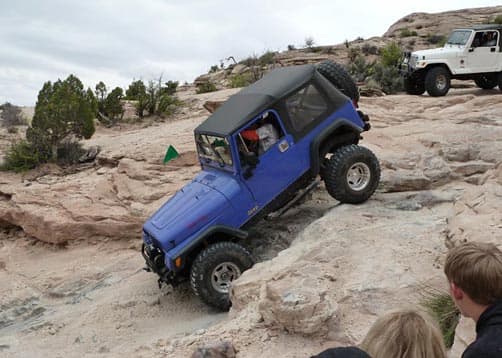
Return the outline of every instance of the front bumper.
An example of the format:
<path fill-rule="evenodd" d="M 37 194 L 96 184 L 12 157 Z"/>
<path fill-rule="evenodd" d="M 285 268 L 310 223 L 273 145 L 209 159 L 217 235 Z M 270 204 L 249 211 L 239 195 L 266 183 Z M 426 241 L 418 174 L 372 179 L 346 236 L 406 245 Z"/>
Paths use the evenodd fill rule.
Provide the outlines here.
<path fill-rule="evenodd" d="M 141 253 L 145 261 L 146 266 L 145 266 L 144 270 L 148 272 L 155 272 L 158 276 L 159 288 L 163 282 L 164 283 L 172 285 L 173 287 L 182 282 L 187 280 L 183 276 L 177 275 L 166 267 L 164 259 L 165 255 L 161 250 L 150 244 L 143 243 L 142 246 Z"/>

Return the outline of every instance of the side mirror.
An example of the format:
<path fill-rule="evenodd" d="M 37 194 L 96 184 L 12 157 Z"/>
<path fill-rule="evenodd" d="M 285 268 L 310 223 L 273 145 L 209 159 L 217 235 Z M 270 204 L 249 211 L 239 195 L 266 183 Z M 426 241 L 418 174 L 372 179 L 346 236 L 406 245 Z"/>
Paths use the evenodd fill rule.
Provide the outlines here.
<path fill-rule="evenodd" d="M 470 52 L 473 52 L 475 48 L 474 47 L 471 47 L 471 49 L 470 47 L 468 51 Z"/>

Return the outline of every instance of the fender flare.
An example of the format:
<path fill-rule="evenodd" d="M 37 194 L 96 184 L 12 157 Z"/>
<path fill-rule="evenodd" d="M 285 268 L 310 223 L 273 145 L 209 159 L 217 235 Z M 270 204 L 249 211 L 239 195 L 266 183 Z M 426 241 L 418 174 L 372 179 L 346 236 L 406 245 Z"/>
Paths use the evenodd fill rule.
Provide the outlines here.
<path fill-rule="evenodd" d="M 344 118 L 340 118 L 331 124 L 327 127 L 312 141 L 310 150 L 311 168 L 311 172 L 314 177 L 318 175 L 320 170 L 320 161 L 319 154 L 322 144 L 337 130 L 342 127 L 349 127 L 351 135 L 357 135 L 357 139 L 363 130 L 363 129 L 358 126 L 352 122 Z"/>
<path fill-rule="evenodd" d="M 170 256 L 169 259 L 171 265 L 170 269 L 174 271 L 180 271 L 185 265 L 186 261 L 186 257 L 188 256 L 201 245 L 207 238 L 219 233 L 225 234 L 226 236 L 230 236 L 235 237 L 239 239 L 247 239 L 250 234 L 246 231 L 222 225 L 215 225 L 208 228 L 201 232 L 186 245 L 173 256 Z M 176 259 L 182 257 L 182 263 L 181 267 L 177 268 L 175 262 Z"/>

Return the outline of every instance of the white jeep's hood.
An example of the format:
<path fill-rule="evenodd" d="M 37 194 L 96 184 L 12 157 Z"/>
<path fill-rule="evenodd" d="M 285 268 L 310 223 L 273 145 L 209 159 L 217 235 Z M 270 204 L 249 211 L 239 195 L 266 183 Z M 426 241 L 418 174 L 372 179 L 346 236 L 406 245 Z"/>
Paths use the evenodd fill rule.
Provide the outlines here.
<path fill-rule="evenodd" d="M 425 56 L 425 60 L 434 59 L 439 59 L 447 57 L 453 57 L 457 54 L 463 53 L 463 50 L 457 46 L 450 46 L 446 47 L 416 51 L 412 52 L 412 56 L 417 56 L 419 61 L 424 60 Z"/>

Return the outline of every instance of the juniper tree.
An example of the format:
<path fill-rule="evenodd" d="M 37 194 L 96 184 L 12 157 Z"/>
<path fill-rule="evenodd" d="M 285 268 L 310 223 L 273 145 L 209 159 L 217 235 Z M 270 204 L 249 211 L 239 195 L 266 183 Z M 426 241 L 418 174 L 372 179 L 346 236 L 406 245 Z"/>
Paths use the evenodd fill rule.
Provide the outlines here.
<path fill-rule="evenodd" d="M 76 76 L 71 75 L 63 81 L 59 80 L 53 83 L 49 82 L 45 83 L 39 93 L 31 126 L 27 132 L 27 140 L 41 152 L 49 151 L 50 156 L 53 160 L 57 160 L 57 149 L 61 142 L 66 138 L 73 137 L 78 139 L 89 138 L 94 134 L 95 130 L 94 121 L 96 104 L 94 99 L 89 96 L 90 90 L 84 90 L 82 83 Z"/>

